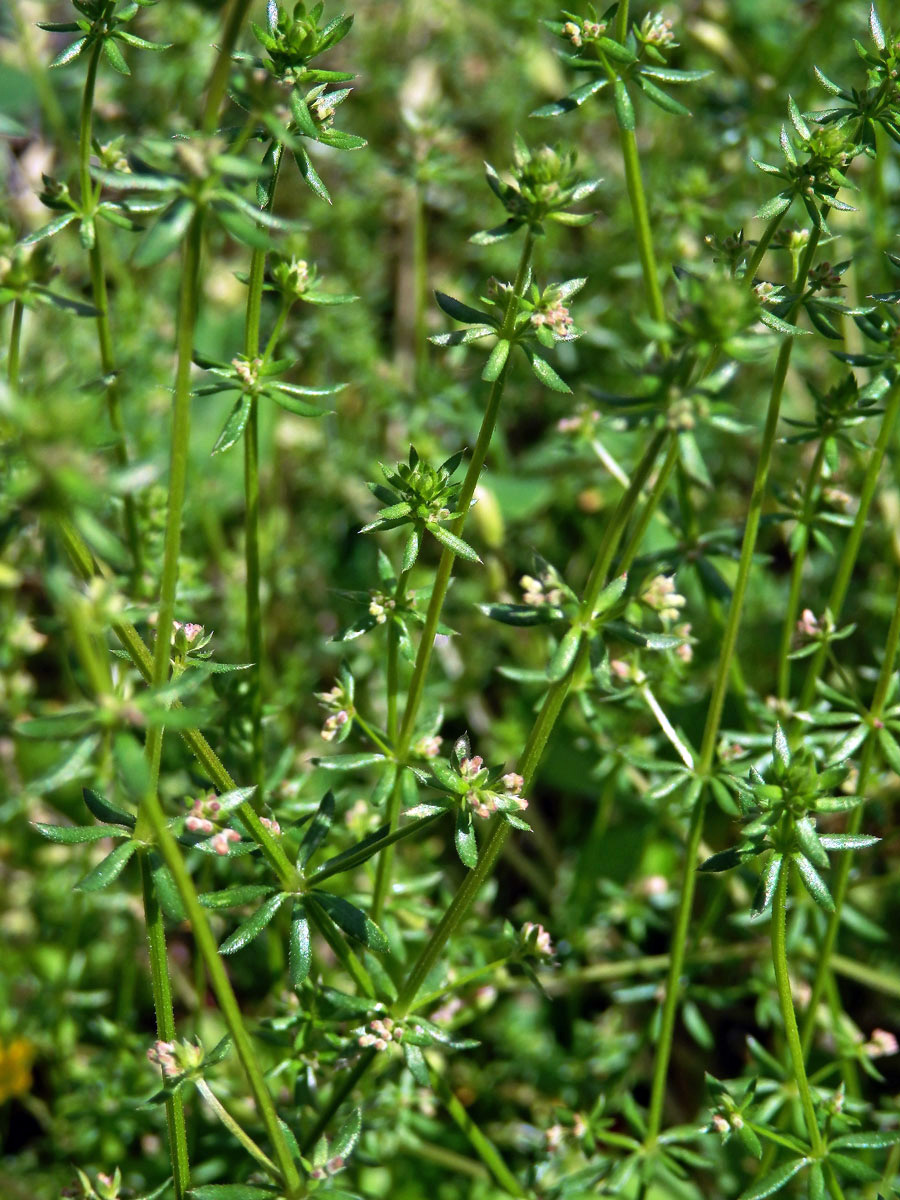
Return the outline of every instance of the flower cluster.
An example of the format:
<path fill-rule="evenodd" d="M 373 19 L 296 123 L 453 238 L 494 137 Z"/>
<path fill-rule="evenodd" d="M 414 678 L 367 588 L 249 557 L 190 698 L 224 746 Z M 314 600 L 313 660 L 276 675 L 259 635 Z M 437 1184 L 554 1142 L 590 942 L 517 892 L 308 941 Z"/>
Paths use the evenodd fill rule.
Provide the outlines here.
<path fill-rule="evenodd" d="M 513 160 L 509 176 L 504 180 L 490 164 L 486 165 L 487 182 L 510 216 L 503 225 L 475 234 L 471 240 L 477 244 L 487 244 L 508 236 L 526 225 L 536 234 L 543 233 L 542 221 L 548 220 L 565 225 L 585 225 L 591 223 L 594 213 L 573 213 L 570 208 L 594 193 L 600 187 L 601 179 L 581 180 L 577 167 L 577 153 L 571 148 L 542 146 L 532 151 L 518 134 L 514 141 Z"/>
<path fill-rule="evenodd" d="M 225 815 L 221 802 L 213 794 L 207 797 L 195 799 L 185 823 L 185 828 L 190 832 L 211 835 L 209 844 L 218 855 L 227 855 L 231 844 L 241 842 L 240 834 L 235 830 L 222 824 L 222 819 Z"/>
<path fill-rule="evenodd" d="M 641 602 L 653 611 L 657 613 L 663 622 L 677 621 L 681 614 L 681 610 L 686 603 L 685 597 L 676 592 L 674 576 L 659 575 L 653 578 L 644 588 L 640 596 Z"/>
<path fill-rule="evenodd" d="M 173 1080 L 197 1070 L 204 1061 L 203 1047 L 198 1043 L 157 1040 L 146 1053 L 150 1062 L 158 1066 L 166 1080 Z"/>
<path fill-rule="evenodd" d="M 523 591 L 523 600 L 526 605 L 537 607 L 545 605 L 559 606 L 567 597 L 563 590 L 559 585 L 560 582 L 551 568 L 539 578 L 527 574 L 520 577 L 519 584 Z"/>
<path fill-rule="evenodd" d="M 541 960 L 549 960 L 554 957 L 555 951 L 548 931 L 540 924 L 526 922 L 522 927 L 519 933 L 519 939 L 520 953 Z"/>
<path fill-rule="evenodd" d="M 391 1043 L 399 1043 L 402 1039 L 404 1032 L 403 1025 L 389 1017 L 373 1019 L 358 1036 L 357 1041 L 361 1048 L 373 1048 L 378 1051 L 386 1050 Z"/>
<path fill-rule="evenodd" d="M 352 676 L 342 674 L 341 680 L 327 692 L 315 693 L 316 698 L 329 715 L 326 719 L 320 734 L 324 740 L 342 742 L 349 735 L 355 710 L 353 704 L 353 685 Z"/>

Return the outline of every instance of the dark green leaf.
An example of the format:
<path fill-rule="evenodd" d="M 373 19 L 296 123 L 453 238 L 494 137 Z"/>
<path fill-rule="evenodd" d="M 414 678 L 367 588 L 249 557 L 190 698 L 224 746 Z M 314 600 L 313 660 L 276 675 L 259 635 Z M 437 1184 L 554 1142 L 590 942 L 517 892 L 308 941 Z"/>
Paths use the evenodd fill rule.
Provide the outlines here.
<path fill-rule="evenodd" d="M 741 1194 L 739 1200 L 761 1200 L 780 1191 L 796 1175 L 806 1166 L 809 1160 L 805 1158 L 798 1158 L 777 1168 L 752 1185 Z"/>
<path fill-rule="evenodd" d="M 326 839 L 332 826 L 335 810 L 335 800 L 332 792 L 328 791 L 323 797 L 299 847 L 297 863 L 302 870 Z"/>
<path fill-rule="evenodd" d="M 116 847 L 91 871 L 75 885 L 77 890 L 88 892 L 103 889 L 116 879 L 137 849 L 137 843 L 131 839 Z"/>
<path fill-rule="evenodd" d="M 129 836 L 120 826 L 103 824 L 87 826 L 64 826 L 44 824 L 35 822 L 33 827 L 43 836 L 54 842 L 66 844 L 89 843 L 107 837 L 122 837 Z"/>
<path fill-rule="evenodd" d="M 474 869 L 478 862 L 478 854 L 477 843 L 471 811 L 466 808 L 460 808 L 457 813 L 455 826 L 454 837 L 457 852 L 462 863 L 470 869 Z"/>
<path fill-rule="evenodd" d="M 279 893 L 273 896 L 262 905 L 227 938 L 219 947 L 219 953 L 225 955 L 233 953 L 241 949 L 258 936 L 272 919 L 287 896 L 283 893 Z"/>
<path fill-rule="evenodd" d="M 435 523 L 429 523 L 426 527 L 433 536 L 456 555 L 469 561 L 480 564 L 482 561 L 474 549 L 461 539 L 445 528 Z"/>
<path fill-rule="evenodd" d="M 309 924 L 302 902 L 296 901 L 292 907 L 289 946 L 289 971 L 291 986 L 295 989 L 300 986 L 309 975 L 311 963 L 311 946 Z"/>
<path fill-rule="evenodd" d="M 314 890 L 311 894 L 337 926 L 350 936 L 361 942 L 374 952 L 387 952 L 389 948 L 388 941 L 382 930 L 360 910 L 342 897 Z"/>

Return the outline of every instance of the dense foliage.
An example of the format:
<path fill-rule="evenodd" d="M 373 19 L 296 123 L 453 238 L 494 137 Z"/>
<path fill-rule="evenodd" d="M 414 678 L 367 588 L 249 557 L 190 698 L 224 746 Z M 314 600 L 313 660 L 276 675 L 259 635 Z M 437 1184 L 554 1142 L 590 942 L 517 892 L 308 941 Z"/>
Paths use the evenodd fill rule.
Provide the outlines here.
<path fill-rule="evenodd" d="M 0 495 L 0 917 L 0 1195 L 11 1200 L 81 1200 L 528 1197 L 536 1200 L 889 1196 L 900 1190 L 897 942 L 900 852 L 890 817 L 900 783 L 900 478 L 898 474 L 900 35 L 860 3 L 688 0 L 679 8 L 555 11 L 532 0 L 359 0 L 355 10 L 237 0 L 14 0 L 0 12 L 0 132 L 5 178 L 0 246 L 2 491 Z"/>

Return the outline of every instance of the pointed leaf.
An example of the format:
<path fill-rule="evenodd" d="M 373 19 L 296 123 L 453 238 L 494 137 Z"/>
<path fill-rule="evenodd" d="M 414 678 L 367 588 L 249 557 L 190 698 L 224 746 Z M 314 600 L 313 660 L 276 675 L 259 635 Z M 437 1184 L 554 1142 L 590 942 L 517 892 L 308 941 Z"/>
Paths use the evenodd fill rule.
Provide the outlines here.
<path fill-rule="evenodd" d="M 299 847 L 297 862 L 298 867 L 304 868 L 328 836 L 333 822 L 335 811 L 335 801 L 333 793 L 329 790 L 323 797 Z"/>
<path fill-rule="evenodd" d="M 291 986 L 295 989 L 299 987 L 309 975 L 311 963 L 311 946 L 309 924 L 302 902 L 295 902 L 292 909 L 289 942 L 289 971 Z"/>
<path fill-rule="evenodd" d="M 440 525 L 429 523 L 426 527 L 433 536 L 456 555 L 474 563 L 481 563 L 482 561 L 474 549 L 461 539 Z"/>
<path fill-rule="evenodd" d="M 287 896 L 283 893 L 279 893 L 273 896 L 257 909 L 255 913 L 240 925 L 219 947 L 219 953 L 225 955 L 233 953 L 241 949 L 258 936 L 272 919 Z"/>
<path fill-rule="evenodd" d="M 129 836 L 120 826 L 101 824 L 86 826 L 64 826 L 47 824 L 36 822 L 32 825 L 42 836 L 57 843 L 68 844 L 90 843 L 108 837 L 124 837 Z"/>
<path fill-rule="evenodd" d="M 741 1194 L 739 1200 L 761 1200 L 780 1191 L 796 1175 L 806 1166 L 809 1160 L 805 1158 L 798 1158 L 777 1168 L 752 1185 Z"/>
<path fill-rule="evenodd" d="M 815 902 L 824 910 L 830 913 L 835 911 L 834 901 L 826 884 L 812 863 L 802 854 L 795 852 L 792 856 L 792 860 L 796 865 L 806 889 Z"/>
<path fill-rule="evenodd" d="M 457 812 L 454 839 L 458 855 L 462 863 L 469 869 L 474 869 L 478 862 L 478 850 L 472 815 L 468 809 L 461 809 Z"/>
<path fill-rule="evenodd" d="M 137 849 L 137 843 L 131 839 L 119 845 L 108 855 L 90 872 L 75 885 L 76 890 L 88 892 L 103 889 L 116 879 Z"/>
<path fill-rule="evenodd" d="M 378 925 L 357 908 L 344 898 L 318 891 L 314 891 L 310 893 L 321 906 L 335 924 L 347 934 L 366 945 L 371 950 L 377 952 L 387 952 L 390 946 L 385 935 Z"/>

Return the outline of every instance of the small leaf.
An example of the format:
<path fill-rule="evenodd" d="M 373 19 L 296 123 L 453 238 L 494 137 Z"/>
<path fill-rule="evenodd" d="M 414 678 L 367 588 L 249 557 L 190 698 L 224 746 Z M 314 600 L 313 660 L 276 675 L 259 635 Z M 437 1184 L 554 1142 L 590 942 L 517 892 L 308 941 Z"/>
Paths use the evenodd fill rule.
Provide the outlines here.
<path fill-rule="evenodd" d="M 326 839 L 333 823 L 335 808 L 334 794 L 329 790 L 323 797 L 299 847 L 297 862 L 298 867 L 304 868 L 315 853 Z"/>
<path fill-rule="evenodd" d="M 790 195 L 779 194 L 763 204 L 756 212 L 755 216 L 759 219 L 764 220 L 769 220 L 783 213 L 790 207 L 792 199 Z"/>
<path fill-rule="evenodd" d="M 469 869 L 474 869 L 478 862 L 478 850 L 472 815 L 468 809 L 461 809 L 457 812 L 454 839 L 458 855 L 462 863 Z"/>
<path fill-rule="evenodd" d="M 180 923 L 186 919 L 186 913 L 174 879 L 169 869 L 162 860 L 151 855 L 151 872 L 154 890 L 160 907 L 167 918 L 174 923 Z"/>
<path fill-rule="evenodd" d="M 507 339 L 500 339 L 493 349 L 486 363 L 481 376 L 482 380 L 492 382 L 498 378 L 506 364 L 512 344 Z"/>
<path fill-rule="evenodd" d="M 191 1200 L 275 1200 L 277 1193 L 274 1189 L 246 1184 L 207 1184 L 191 1188 L 188 1194 Z"/>
<path fill-rule="evenodd" d="M 562 679 L 570 669 L 581 645 L 582 629 L 577 626 L 572 626 L 565 634 L 560 641 L 552 657 L 547 669 L 547 678 L 554 682 Z"/>
<path fill-rule="evenodd" d="M 426 527 L 433 536 L 456 555 L 474 563 L 482 562 L 476 551 L 460 538 L 443 527 L 435 523 L 428 523 Z"/>
<path fill-rule="evenodd" d="M 287 897 L 284 893 L 279 893 L 273 896 L 262 905 L 227 938 L 219 947 L 219 953 L 225 955 L 233 953 L 241 949 L 258 936 L 275 915 L 281 905 Z"/>
<path fill-rule="evenodd" d="M 614 101 L 616 116 L 621 129 L 628 131 L 635 131 L 635 117 L 633 105 L 625 84 L 621 79 L 617 79 L 614 88 Z"/>
<path fill-rule="evenodd" d="M 737 847 L 733 847 L 717 853 L 709 857 L 700 865 L 699 870 L 703 872 L 719 872 L 729 870 L 740 865 L 743 860 L 743 856 Z"/>
<path fill-rule="evenodd" d="M 289 971 L 291 986 L 297 989 L 309 975 L 311 963 L 311 946 L 309 924 L 302 902 L 295 902 L 292 909 L 289 943 Z"/>
<path fill-rule="evenodd" d="M 211 454 L 215 455 L 230 449 L 242 436 L 251 412 L 251 399 L 249 395 L 242 395 L 236 403 L 224 425 L 212 449 Z"/>
<path fill-rule="evenodd" d="M 877 738 L 884 757 L 889 766 L 896 774 L 900 774 L 900 747 L 891 732 L 882 727 L 877 730 Z"/>
<path fill-rule="evenodd" d="M 440 308 L 448 315 L 455 320 L 467 324 L 481 324 L 486 322 L 493 325 L 493 318 L 488 314 L 472 307 L 457 299 L 439 291 L 435 291 L 434 295 Z"/>
<path fill-rule="evenodd" d="M 826 884 L 814 866 L 803 854 L 796 852 L 792 855 L 792 860 L 796 865 L 806 889 L 815 902 L 827 912 L 831 913 L 835 911 L 834 901 Z"/>
<path fill-rule="evenodd" d="M 263 884 L 244 884 L 229 887 L 221 890 L 199 894 L 198 899 L 204 907 L 212 909 L 225 909 L 244 906 L 271 894 L 272 890 L 271 886 Z"/>
<path fill-rule="evenodd" d="M 532 370 L 536 377 L 546 386 L 552 390 L 565 394 L 571 394 L 571 389 L 546 360 L 535 354 L 529 354 Z"/>
<path fill-rule="evenodd" d="M 873 2 L 870 9 L 869 21 L 871 34 L 874 42 L 879 51 L 884 51 L 886 47 L 886 40 L 883 28 Z"/>
<path fill-rule="evenodd" d="M 900 1132 L 895 1130 L 890 1132 L 870 1131 L 858 1131 L 840 1136 L 830 1141 L 829 1147 L 835 1149 L 887 1149 L 892 1147 L 900 1141 Z"/>
<path fill-rule="evenodd" d="M 41 835 L 57 843 L 68 844 L 87 843 L 99 840 L 106 837 L 123 837 L 128 836 L 121 827 L 111 825 L 67 826 L 52 825 L 35 822 L 34 827 Z"/>
<path fill-rule="evenodd" d="M 333 1141 L 329 1147 L 329 1159 L 339 1158 L 345 1160 L 351 1154 L 359 1139 L 362 1127 L 361 1109 L 354 1107 L 347 1119 L 338 1131 Z"/>
<path fill-rule="evenodd" d="M 134 256 L 135 265 L 142 268 L 155 265 L 177 248 L 186 233 L 194 214 L 193 206 L 186 199 L 180 199 L 168 208 L 144 236 Z"/>
<path fill-rule="evenodd" d="M 760 916 L 769 908 L 783 867 L 784 860 L 782 855 L 775 853 L 767 864 L 760 879 L 753 899 L 751 911 L 753 916 Z"/>
<path fill-rule="evenodd" d="M 807 1182 L 807 1196 L 808 1200 L 826 1200 L 826 1195 L 824 1173 L 821 1163 L 817 1162 L 813 1162 L 810 1167 Z"/>
<path fill-rule="evenodd" d="M 91 871 L 75 885 L 76 890 L 88 892 L 95 891 L 105 888 L 119 876 L 127 863 L 137 849 L 137 843 L 130 839 L 116 847 Z"/>
<path fill-rule="evenodd" d="M 62 50 L 49 64 L 50 69 L 65 65 L 75 59 L 83 50 L 88 40 L 86 36 L 78 39 Z"/>
<path fill-rule="evenodd" d="M 98 820 L 122 825 L 132 829 L 136 823 L 136 818 L 131 814 L 112 805 L 96 792 L 87 788 L 83 788 L 82 792 L 84 803 L 89 810 Z"/>
<path fill-rule="evenodd" d="M 604 614 L 614 607 L 623 594 L 627 586 L 628 578 L 627 573 L 623 573 L 604 586 L 598 596 L 594 606 L 594 615 Z"/>
<path fill-rule="evenodd" d="M 792 759 L 788 742 L 780 723 L 776 722 L 772 742 L 772 748 L 774 757 L 781 770 L 786 772 L 790 767 Z"/>
<path fill-rule="evenodd" d="M 827 869 L 829 864 L 828 857 L 816 831 L 814 822 L 808 817 L 796 819 L 794 827 L 796 837 L 800 848 L 808 859 L 818 868 Z"/>
<path fill-rule="evenodd" d="M 545 624 L 561 618 L 565 615 L 562 610 L 552 605 L 525 605 L 502 603 L 498 604 L 479 604 L 478 609 L 491 619 L 511 626 L 530 627 Z"/>
<path fill-rule="evenodd" d="M 361 942 L 374 952 L 388 952 L 389 944 L 385 935 L 378 925 L 357 908 L 344 898 L 318 891 L 312 891 L 311 894 L 337 926 L 350 936 Z"/>
<path fill-rule="evenodd" d="M 417 1084 L 422 1087 L 431 1087 L 431 1081 L 427 1063 L 421 1048 L 405 1040 L 403 1044 L 403 1051 L 406 1065 Z"/>
<path fill-rule="evenodd" d="M 805 1158 L 798 1158 L 775 1169 L 742 1193 L 739 1200 L 761 1200 L 779 1191 L 796 1175 L 806 1166 L 809 1160 Z"/>

